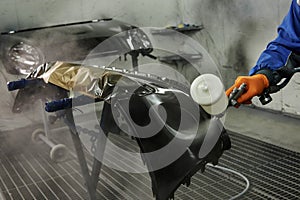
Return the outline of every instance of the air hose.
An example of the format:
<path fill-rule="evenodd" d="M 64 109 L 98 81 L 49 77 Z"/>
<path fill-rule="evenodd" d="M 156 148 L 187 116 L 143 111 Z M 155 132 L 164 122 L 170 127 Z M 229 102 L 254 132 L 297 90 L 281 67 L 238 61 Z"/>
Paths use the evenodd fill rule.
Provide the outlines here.
<path fill-rule="evenodd" d="M 247 192 L 250 186 L 250 182 L 247 177 L 242 174 L 241 173 L 231 169 L 216 165 L 215 166 L 209 163 L 208 162 L 207 166 L 217 169 L 221 169 L 220 170 L 229 172 L 241 177 L 246 182 L 246 186 L 244 190 L 238 194 L 230 198 L 230 200 L 234 200 L 237 199 L 243 195 Z"/>

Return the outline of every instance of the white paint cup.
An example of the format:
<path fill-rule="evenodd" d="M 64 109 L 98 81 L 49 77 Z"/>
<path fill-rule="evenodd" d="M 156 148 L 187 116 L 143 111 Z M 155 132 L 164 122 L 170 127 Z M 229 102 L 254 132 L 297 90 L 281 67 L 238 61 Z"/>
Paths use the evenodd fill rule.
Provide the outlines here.
<path fill-rule="evenodd" d="M 191 96 L 195 102 L 199 104 L 206 112 L 212 115 L 218 115 L 224 112 L 226 109 L 228 105 L 228 98 L 225 93 L 224 86 L 220 79 L 216 75 L 210 74 L 204 74 L 199 76 L 192 82 L 190 90 Z"/>

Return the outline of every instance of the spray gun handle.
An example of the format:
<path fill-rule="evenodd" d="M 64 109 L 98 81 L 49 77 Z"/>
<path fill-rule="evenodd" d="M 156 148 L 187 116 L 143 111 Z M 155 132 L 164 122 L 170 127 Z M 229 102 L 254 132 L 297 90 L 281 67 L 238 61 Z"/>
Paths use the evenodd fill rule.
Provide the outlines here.
<path fill-rule="evenodd" d="M 259 99 L 263 106 L 264 105 L 265 105 L 269 103 L 273 100 L 269 92 L 265 90 L 259 98 Z"/>
<path fill-rule="evenodd" d="M 292 77 L 295 73 L 300 72 L 300 67 L 293 68 L 289 68 L 286 66 L 285 66 L 274 72 L 278 74 L 277 75 L 278 79 L 276 84 L 272 85 L 265 89 L 261 95 L 260 95 L 259 99 L 263 106 L 271 102 L 272 100 L 272 98 L 270 94 L 275 93 L 282 89 L 283 88 L 288 84 Z M 286 75 L 287 74 L 289 75 L 287 76 L 288 75 L 282 76 L 280 75 L 283 74 L 284 71 Z M 288 70 L 288 74 L 287 72 Z"/>

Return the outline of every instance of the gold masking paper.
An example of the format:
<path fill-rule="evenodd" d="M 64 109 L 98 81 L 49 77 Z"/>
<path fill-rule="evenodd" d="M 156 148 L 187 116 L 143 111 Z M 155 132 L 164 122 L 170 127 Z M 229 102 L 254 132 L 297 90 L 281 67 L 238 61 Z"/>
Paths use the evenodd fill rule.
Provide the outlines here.
<path fill-rule="evenodd" d="M 104 69 L 98 67 L 84 66 L 79 64 L 60 62 L 56 62 L 54 63 L 49 63 L 45 72 L 37 77 L 43 79 L 47 83 L 51 83 L 55 85 L 70 91 L 75 91 L 91 96 L 95 97 L 95 91 L 98 87 L 101 92 L 99 93 L 100 97 L 105 97 L 105 91 L 109 88 L 115 85 L 122 76 L 122 75 L 115 72 L 109 72 Z"/>

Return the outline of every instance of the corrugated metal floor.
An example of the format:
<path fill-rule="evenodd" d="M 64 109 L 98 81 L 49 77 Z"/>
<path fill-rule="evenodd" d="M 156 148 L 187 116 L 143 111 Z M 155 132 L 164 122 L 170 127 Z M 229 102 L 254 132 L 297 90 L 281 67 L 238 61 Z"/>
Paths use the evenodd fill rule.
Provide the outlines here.
<path fill-rule="evenodd" d="M 26 134 L 9 133 L 0 135 L 0 186 L 6 199 L 87 199 L 87 196 L 81 175 L 80 169 L 76 159 L 71 156 L 67 161 L 57 164 L 52 162 L 49 157 L 49 148 L 42 145 L 33 145 L 30 141 L 30 136 Z M 299 199 L 300 195 L 300 154 L 244 136 L 234 133 L 230 133 L 232 141 L 232 149 L 224 154 L 219 164 L 242 173 L 249 178 L 251 185 L 250 189 L 241 199 Z M 192 178 L 190 187 L 181 186 L 175 194 L 175 199 L 228 199 L 242 191 L 245 187 L 245 183 L 241 178 L 226 172 L 208 167 L 203 174 L 199 172 Z M 104 167 L 101 174 L 97 190 L 98 199 L 153 199 L 152 195 L 150 179 L 147 174 L 130 174 L 114 170 Z M 115 142 L 136 149 L 136 143 L 128 138 L 111 135 L 110 139 Z M 91 158 L 88 159 L 91 164 Z"/>

